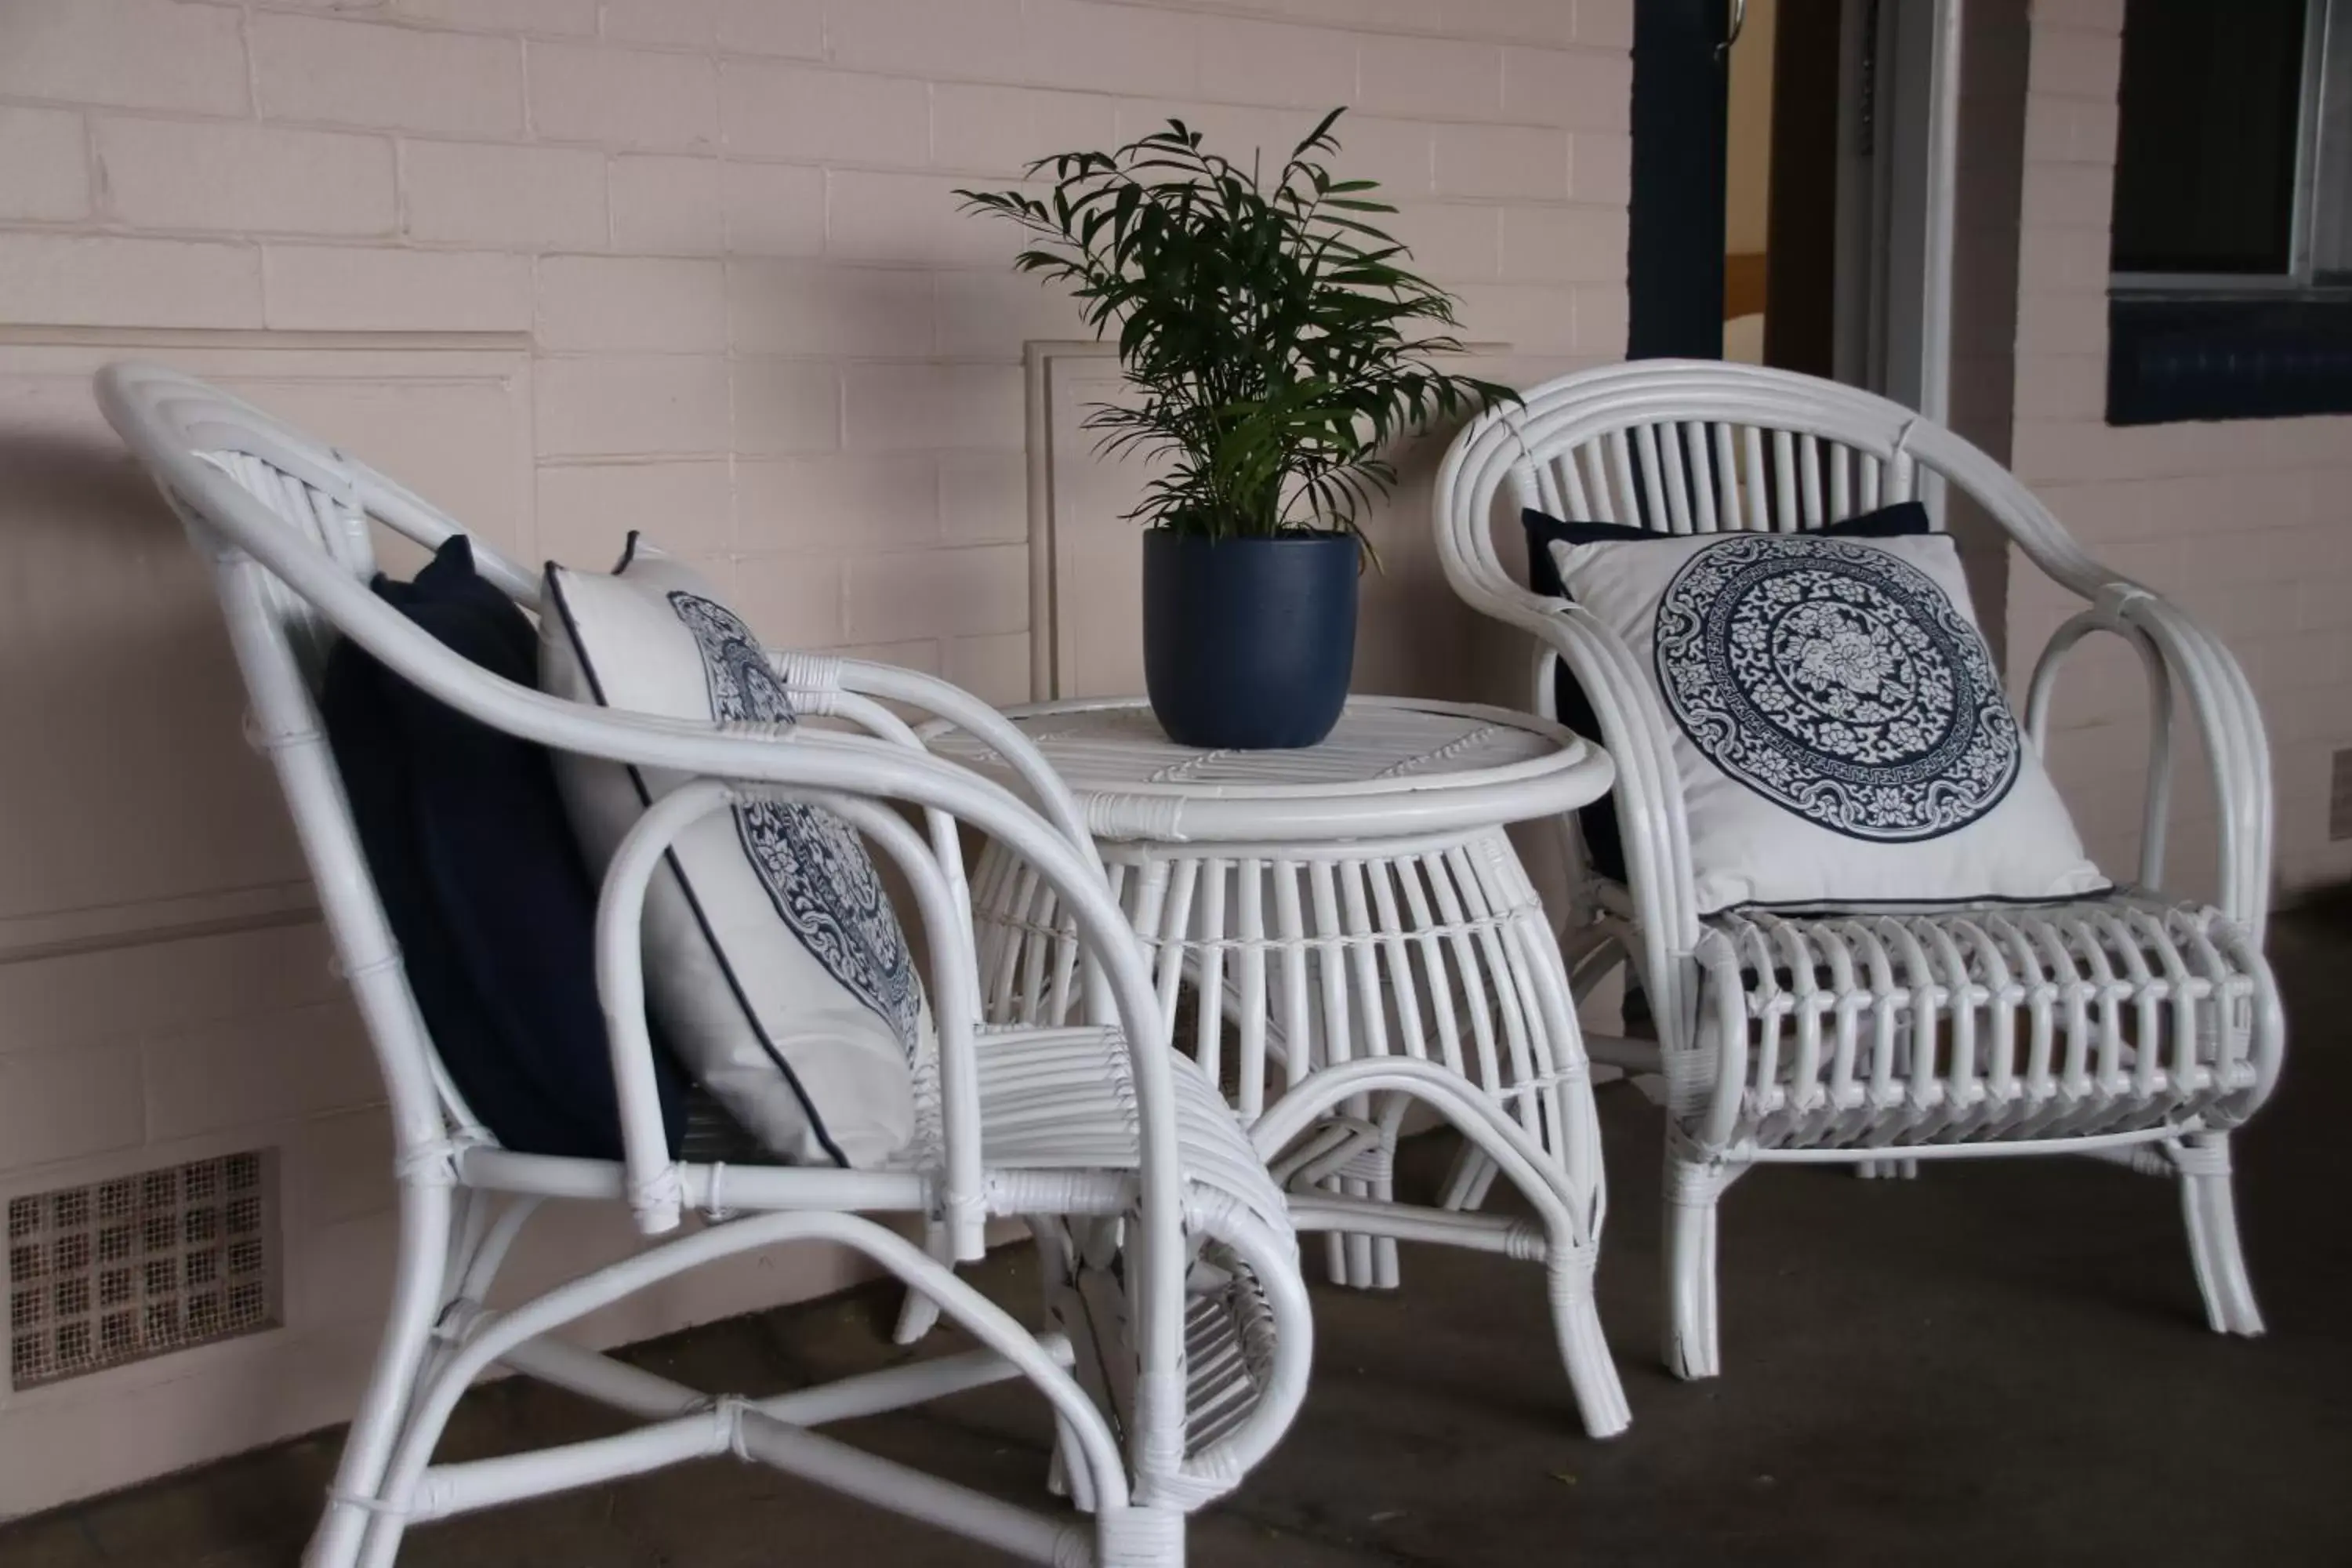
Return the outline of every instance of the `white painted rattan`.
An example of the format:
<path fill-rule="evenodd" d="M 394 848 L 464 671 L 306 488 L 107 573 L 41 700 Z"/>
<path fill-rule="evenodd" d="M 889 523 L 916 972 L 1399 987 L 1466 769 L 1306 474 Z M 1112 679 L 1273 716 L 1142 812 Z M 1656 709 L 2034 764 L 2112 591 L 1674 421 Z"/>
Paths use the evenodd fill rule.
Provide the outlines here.
<path fill-rule="evenodd" d="M 1564 659 L 1593 703 L 1616 773 L 1629 885 L 1592 878 L 1569 834 L 1575 895 L 1565 943 L 1580 984 L 1624 963 L 1648 999 L 1660 1041 L 1594 1041 L 1601 1059 L 1662 1067 L 1668 1083 L 1665 1358 L 1685 1377 L 1717 1372 L 1716 1203 L 1732 1179 L 1759 1162 L 1848 1161 L 1870 1173 L 1925 1156 L 2102 1152 L 2179 1175 L 2195 1270 L 2215 1330 L 2253 1334 L 2262 1328 L 2241 1257 L 2231 1195 L 2228 1136 L 2272 1091 L 2284 1049 L 2284 1019 L 2260 947 L 2270 892 L 2271 812 L 2268 753 L 2257 705 L 2228 651 L 2161 596 L 2094 563 L 2006 468 L 1951 432 L 1874 395 L 1789 373 L 1707 362 L 1647 361 L 1566 376 L 1473 422 L 1451 447 L 1434 494 L 1439 551 L 1449 582 L 1470 605 L 1534 637 L 1533 706 L 1553 711 L 1554 658 Z M 1698 917 L 1669 726 L 1632 649 L 1589 613 L 1519 586 L 1496 553 L 1494 532 L 1528 505 L 1564 518 L 1634 523 L 1660 531 L 1800 531 L 1921 493 L 1931 475 L 1968 496 L 2006 531 L 2027 560 L 2086 602 L 2042 654 L 2028 689 L 2027 730 L 2041 743 L 2053 682 L 2068 650 L 2093 631 L 2118 635 L 2138 650 L 2151 681 L 2154 736 L 2138 885 L 2162 887 L 2175 696 L 2199 729 L 2221 808 L 2220 908 L 2179 903 L 2145 890 L 2068 905 L 1777 917 L 1759 913 Z"/>
<path fill-rule="evenodd" d="M 1311 1330 L 1284 1195 L 1212 1084 L 1159 1047 L 1153 978 L 1059 782 L 983 703 L 929 678 L 852 660 L 773 655 L 787 680 L 880 735 L 693 723 L 586 708 L 500 681 L 444 647 L 371 594 L 371 521 L 434 548 L 458 528 L 409 491 L 227 395 L 171 371 L 123 363 L 100 374 L 99 399 L 210 561 L 251 699 L 250 732 L 276 768 L 315 877 L 335 951 L 371 1034 L 395 1127 L 401 1222 L 398 1269 L 384 1339 L 307 1564 L 389 1563 L 410 1523 L 728 1452 L 768 1464 L 1042 1563 L 1181 1564 L 1186 1513 L 1229 1490 L 1285 1431 L 1304 1392 Z M 647 814 L 617 854 L 600 902 L 596 977 L 611 1028 L 626 1160 L 618 1163 L 504 1151 L 467 1110 L 435 1057 L 368 873 L 312 698 L 325 648 L 347 636 L 407 680 L 476 720 L 533 742 L 694 777 Z M 907 878 L 928 940 L 940 1071 L 920 1088 L 920 1147 L 901 1169 L 860 1172 L 670 1160 L 643 1014 L 637 913 L 665 844 L 702 814 L 768 796 L 814 801 L 850 818 Z M 761 1400 L 708 1395 L 566 1342 L 557 1331 L 611 1301 L 719 1258 L 800 1239 L 858 1249 L 960 1322 L 984 1349 Z M 1020 1508 L 839 1443 L 814 1427 L 1019 1376 L 1054 1405 L 1063 1479 L 1092 1518 Z M 956 821 L 1016 847 L 1082 931 L 1081 1006 L 1057 1028 L 984 1028 Z M 434 1465 L 430 1457 L 457 1397 L 494 1363 L 553 1382 L 643 1418 L 624 1434 L 498 1458 Z M 690 1208 L 712 1222 L 508 1310 L 483 1305 L 513 1241 L 545 1200 L 625 1202 L 646 1236 L 674 1231 Z M 926 1215 L 937 1254 L 976 1258 L 989 1216 L 1021 1215 L 1041 1240 L 1054 1333 L 1035 1334 L 868 1214 Z M 1044 816 L 999 785 L 929 754 L 881 700 L 914 704 L 997 739 Z M 475 541 L 477 565 L 522 604 L 535 603 L 536 577 Z M 933 832 L 928 845 L 886 801 L 922 807 Z"/>
<path fill-rule="evenodd" d="M 1107 863 L 1113 894 L 1155 956 L 1160 1037 L 1185 1050 L 1226 1093 L 1290 1192 L 1294 1226 L 1325 1233 L 1332 1278 L 1362 1288 L 1397 1285 L 1397 1238 L 1446 1242 L 1545 1262 L 1559 1344 L 1588 1433 L 1619 1432 L 1629 1415 L 1593 1310 L 1592 1277 L 1606 1198 L 1589 1071 L 1558 946 L 1503 825 L 1572 810 L 1607 789 L 1608 759 L 1557 725 L 1498 710 L 1405 700 L 1357 698 L 1324 744 L 1295 752 L 1202 752 L 1171 743 L 1139 701 L 1074 701 L 1018 710 L 1010 716 L 1070 786 Z M 1058 890 L 1011 850 L 992 848 L 975 875 L 984 1009 L 998 1022 L 1051 1026 L 1071 1009 L 1076 953 L 1069 912 Z M 1437 1210 L 1396 1204 L 1391 1166 L 1401 1123 L 1416 1100 L 1461 1129 L 1482 1158 Z M 1537 1223 L 1472 1214 L 1498 1162 L 1537 1210 Z M 1003 771 L 1006 757 L 986 738 L 938 729 L 934 748 L 987 771 Z M 1180 1001 L 1188 991 L 1194 1005 L 1180 1032 Z"/>

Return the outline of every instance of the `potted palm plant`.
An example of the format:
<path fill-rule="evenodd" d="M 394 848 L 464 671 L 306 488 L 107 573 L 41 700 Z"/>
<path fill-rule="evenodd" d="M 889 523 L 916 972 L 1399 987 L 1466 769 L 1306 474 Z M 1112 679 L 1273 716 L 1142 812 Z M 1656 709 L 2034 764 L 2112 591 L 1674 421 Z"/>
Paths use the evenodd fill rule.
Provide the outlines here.
<path fill-rule="evenodd" d="M 1179 121 L 1112 152 L 1076 152 L 1037 160 L 1027 174 L 1053 177 L 1049 193 L 958 191 L 969 209 L 1016 221 L 1031 238 L 1015 265 L 1072 287 L 1097 336 L 1116 331 L 1120 362 L 1138 396 L 1088 410 L 1105 452 L 1140 451 L 1168 459 L 1131 515 L 1146 522 L 1143 595 L 1146 680 L 1154 711 L 1171 739 L 1210 748 L 1311 746 L 1330 732 L 1345 700 L 1352 663 L 1363 508 L 1396 480 L 1386 449 L 1402 430 L 1514 395 L 1504 386 L 1434 369 L 1431 356 L 1461 350 L 1452 296 L 1405 268 L 1409 252 L 1369 219 L 1396 210 L 1375 197 L 1376 181 L 1334 179 L 1325 160 L 1338 150 L 1335 109 L 1297 146 L 1273 179 L 1203 149 L 1202 134 Z"/>

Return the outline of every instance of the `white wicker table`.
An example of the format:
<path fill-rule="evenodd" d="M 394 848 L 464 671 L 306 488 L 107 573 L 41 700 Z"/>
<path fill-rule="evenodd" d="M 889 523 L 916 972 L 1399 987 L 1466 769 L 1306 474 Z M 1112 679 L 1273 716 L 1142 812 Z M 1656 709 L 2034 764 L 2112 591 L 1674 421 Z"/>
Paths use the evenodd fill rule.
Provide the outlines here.
<path fill-rule="evenodd" d="M 1322 745 L 1289 752 L 1204 752 L 1171 742 L 1140 700 L 1078 700 L 1013 709 L 1010 715 L 1069 784 L 1127 915 L 1153 952 L 1163 1028 L 1218 1081 L 1290 1189 L 1297 1228 L 1325 1231 L 1332 1278 L 1362 1288 L 1398 1284 L 1397 1238 L 1451 1243 L 1547 1262 L 1563 1355 L 1589 1431 L 1601 1436 L 1623 1427 L 1626 1409 L 1591 1308 L 1591 1274 L 1606 1199 L 1590 1074 L 1564 966 L 1539 900 L 1504 828 L 1512 822 L 1555 817 L 1602 795 L 1612 778 L 1606 755 L 1556 724 L 1501 710 L 1417 700 L 1357 698 Z M 986 1015 L 1000 1025 L 1061 1023 L 1079 1005 L 1076 946 L 1051 889 L 1003 848 L 991 846 L 973 881 Z M 1401 1123 L 1418 1100 L 1464 1131 L 1469 1146 L 1440 1209 L 1395 1204 L 1391 1166 Z M 1018 784 L 994 752 L 971 735 L 940 727 L 929 737 L 939 752 Z M 1528 1194 L 1537 1223 L 1475 1213 L 1497 1170 Z"/>

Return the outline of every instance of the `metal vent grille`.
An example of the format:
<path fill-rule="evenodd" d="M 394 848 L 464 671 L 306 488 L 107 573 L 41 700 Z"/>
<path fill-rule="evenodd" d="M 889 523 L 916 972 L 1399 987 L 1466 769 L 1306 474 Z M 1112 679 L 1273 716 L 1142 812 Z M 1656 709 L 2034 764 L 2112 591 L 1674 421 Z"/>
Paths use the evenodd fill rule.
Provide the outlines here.
<path fill-rule="evenodd" d="M 279 1268 L 273 1162 L 252 1151 L 145 1172 L 83 1186 L 16 1196 L 7 1200 L 9 1384 L 22 1390 L 277 1326 Z"/>

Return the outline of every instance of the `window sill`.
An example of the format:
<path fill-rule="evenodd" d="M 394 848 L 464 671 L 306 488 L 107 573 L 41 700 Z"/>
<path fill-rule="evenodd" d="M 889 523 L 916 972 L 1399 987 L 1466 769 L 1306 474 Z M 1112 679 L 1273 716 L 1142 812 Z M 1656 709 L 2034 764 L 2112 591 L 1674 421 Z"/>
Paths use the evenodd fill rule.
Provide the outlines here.
<path fill-rule="evenodd" d="M 2190 420 L 2256 419 L 2352 413 L 2352 294 L 2304 293 L 2289 298 L 2258 292 L 2189 295 L 2118 290 L 2110 296 L 2106 418 L 2110 425 L 2143 425 Z"/>

